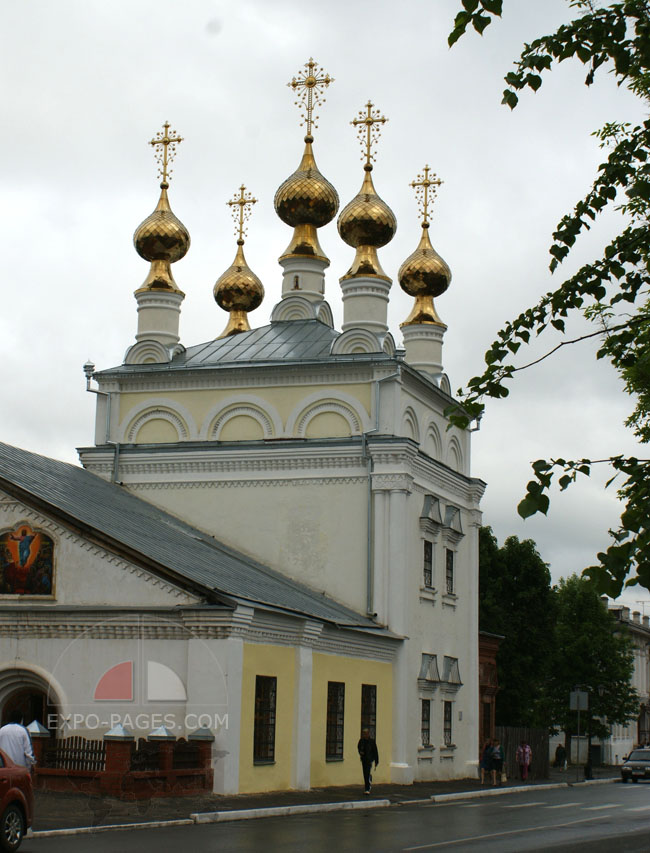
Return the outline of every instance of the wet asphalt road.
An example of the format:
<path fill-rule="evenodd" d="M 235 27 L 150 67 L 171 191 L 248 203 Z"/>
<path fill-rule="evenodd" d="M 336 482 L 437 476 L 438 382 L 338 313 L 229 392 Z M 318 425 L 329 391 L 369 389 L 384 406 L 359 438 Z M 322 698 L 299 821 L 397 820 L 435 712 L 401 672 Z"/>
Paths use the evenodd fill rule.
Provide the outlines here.
<path fill-rule="evenodd" d="M 624 785 L 618 783 L 596 786 L 580 786 L 435 805 L 431 804 L 407 805 L 382 809 L 272 818 L 227 823 L 141 830 L 114 831 L 69 837 L 26 839 L 21 849 L 22 853 L 73 853 L 77 851 L 136 853 L 151 851 L 159 853 L 230 851 L 281 851 L 285 853 L 379 853 L 431 851 L 454 851 L 458 853 L 520 853 L 545 850 L 604 853 L 639 853 L 650 850 L 650 784 Z"/>

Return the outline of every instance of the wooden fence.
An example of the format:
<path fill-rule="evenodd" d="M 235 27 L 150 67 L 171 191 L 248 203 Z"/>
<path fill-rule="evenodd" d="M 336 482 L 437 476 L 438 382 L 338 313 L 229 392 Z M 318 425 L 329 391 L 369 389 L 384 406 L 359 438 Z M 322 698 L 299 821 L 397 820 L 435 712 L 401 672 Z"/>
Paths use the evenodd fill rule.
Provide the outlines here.
<path fill-rule="evenodd" d="M 43 756 L 41 764 L 43 768 L 76 771 L 104 771 L 106 760 L 106 751 L 104 742 L 100 740 L 89 740 L 81 736 L 72 736 L 65 739 L 54 741 L 45 745 L 43 751 Z"/>
<path fill-rule="evenodd" d="M 495 730 L 495 736 L 499 739 L 504 750 L 505 758 L 504 766 L 508 779 L 519 779 L 519 768 L 516 762 L 516 750 L 522 740 L 530 745 L 532 752 L 532 759 L 528 778 L 532 780 L 547 779 L 549 774 L 549 759 L 548 730 L 536 728 L 516 727 L 503 727 L 497 726 Z"/>

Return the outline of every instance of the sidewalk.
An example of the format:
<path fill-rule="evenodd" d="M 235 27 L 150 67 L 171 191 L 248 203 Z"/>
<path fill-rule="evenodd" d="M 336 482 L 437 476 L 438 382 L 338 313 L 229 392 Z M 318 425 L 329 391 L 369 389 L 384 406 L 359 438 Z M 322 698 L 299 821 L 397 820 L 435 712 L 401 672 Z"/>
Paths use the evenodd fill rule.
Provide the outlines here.
<path fill-rule="evenodd" d="M 363 784 L 353 786 L 313 789 L 309 791 L 285 791 L 227 796 L 213 795 L 161 798 L 138 801 L 124 801 L 108 797 L 88 796 L 39 791 L 35 793 L 35 815 L 33 831 L 106 826 L 122 824 L 189 819 L 191 814 L 221 811 L 255 809 L 364 801 Z M 371 800 L 387 800 L 394 805 L 416 800 L 427 800 L 436 795 L 464 792 L 471 796 L 489 790 L 493 786 L 481 786 L 476 779 L 431 782 L 416 782 L 411 785 L 380 784 L 373 786 Z M 576 767 L 571 767 L 566 771 L 550 770 L 547 780 L 530 780 L 529 785 L 550 784 L 574 784 L 576 780 Z M 620 779 L 620 770 L 615 767 L 594 768 L 594 779 Z M 522 785 L 518 780 L 509 780 L 499 790 Z"/>

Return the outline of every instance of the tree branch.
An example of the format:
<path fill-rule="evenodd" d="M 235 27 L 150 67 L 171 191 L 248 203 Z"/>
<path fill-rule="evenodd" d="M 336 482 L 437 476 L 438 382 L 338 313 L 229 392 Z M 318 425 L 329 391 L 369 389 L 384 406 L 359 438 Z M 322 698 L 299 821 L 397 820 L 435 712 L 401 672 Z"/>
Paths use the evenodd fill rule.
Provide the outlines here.
<path fill-rule="evenodd" d="M 650 320 L 650 315 L 643 314 L 624 323 L 598 330 L 592 333 L 586 334 L 571 340 L 564 341 L 539 358 L 524 365 L 512 369 L 512 373 L 524 370 L 541 362 L 565 346 L 569 345 L 604 334 L 608 334 Z"/>

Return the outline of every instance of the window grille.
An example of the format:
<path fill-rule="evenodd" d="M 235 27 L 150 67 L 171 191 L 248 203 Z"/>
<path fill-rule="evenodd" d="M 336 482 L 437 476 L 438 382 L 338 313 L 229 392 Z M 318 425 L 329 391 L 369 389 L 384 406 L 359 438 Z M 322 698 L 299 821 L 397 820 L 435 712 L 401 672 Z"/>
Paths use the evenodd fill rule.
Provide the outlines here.
<path fill-rule="evenodd" d="M 345 684 L 338 682 L 328 682 L 326 730 L 326 759 L 343 760 L 344 734 L 344 715 L 345 693 Z"/>
<path fill-rule="evenodd" d="M 425 699 L 421 701 L 421 742 L 423 747 L 428 747 L 431 745 L 430 734 L 430 721 L 431 701 Z"/>
<path fill-rule="evenodd" d="M 448 701 L 444 701 L 443 705 L 444 707 L 444 716 L 443 731 L 444 743 L 447 747 L 452 745 L 452 702 Z"/>
<path fill-rule="evenodd" d="M 361 732 L 367 729 L 371 738 L 376 739 L 376 704 L 377 690 L 376 685 L 371 685 L 363 684 L 361 696 Z"/>
<path fill-rule="evenodd" d="M 446 590 L 447 594 L 454 594 L 454 552 L 450 549 L 445 549 L 446 555 Z"/>
<path fill-rule="evenodd" d="M 254 763 L 269 763 L 275 761 L 275 734 L 277 677 L 256 676 L 255 693 L 254 740 Z"/>
<path fill-rule="evenodd" d="M 424 586 L 429 588 L 433 587 L 433 549 L 432 542 L 425 540 L 424 545 L 423 571 L 424 573 Z"/>

